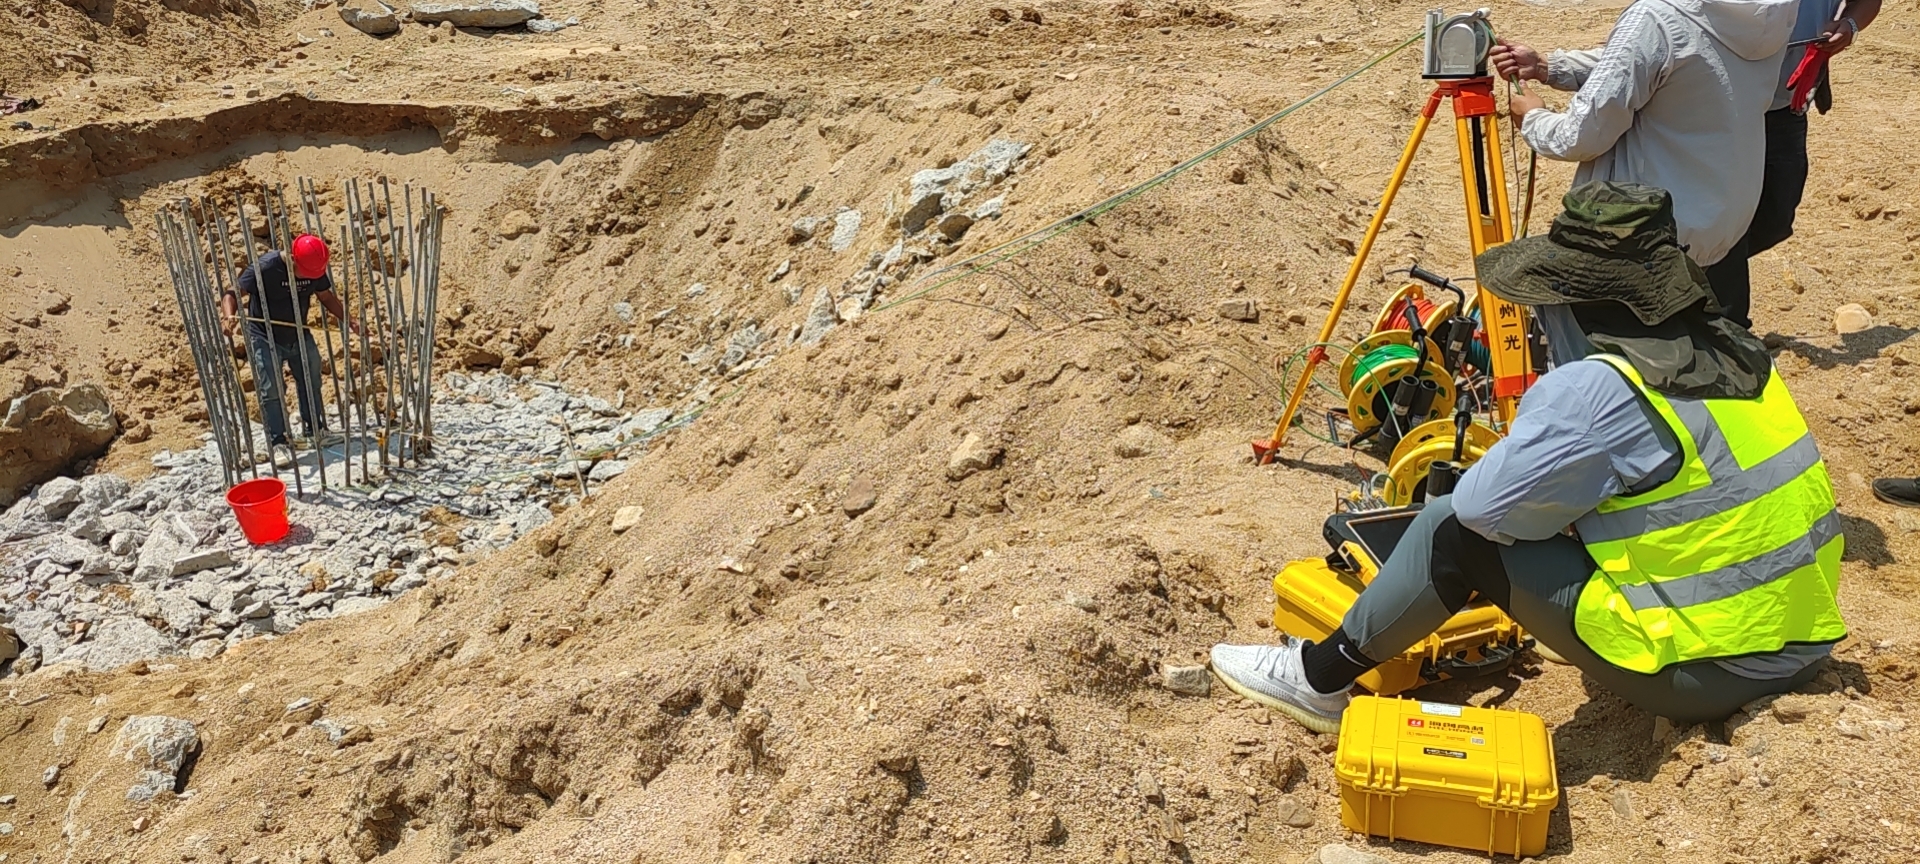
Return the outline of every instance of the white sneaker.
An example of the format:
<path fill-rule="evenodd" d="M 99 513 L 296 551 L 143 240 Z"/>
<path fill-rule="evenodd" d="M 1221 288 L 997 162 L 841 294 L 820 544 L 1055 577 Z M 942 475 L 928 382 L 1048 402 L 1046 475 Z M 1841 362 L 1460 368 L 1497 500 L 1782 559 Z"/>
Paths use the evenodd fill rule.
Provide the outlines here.
<path fill-rule="evenodd" d="M 1211 651 L 1212 670 L 1230 689 L 1244 697 L 1285 714 L 1316 733 L 1335 733 L 1339 728 L 1342 715 L 1351 698 L 1345 690 L 1331 694 L 1318 693 L 1306 680 L 1301 655 L 1304 641 L 1292 640 L 1284 646 L 1216 644 Z"/>

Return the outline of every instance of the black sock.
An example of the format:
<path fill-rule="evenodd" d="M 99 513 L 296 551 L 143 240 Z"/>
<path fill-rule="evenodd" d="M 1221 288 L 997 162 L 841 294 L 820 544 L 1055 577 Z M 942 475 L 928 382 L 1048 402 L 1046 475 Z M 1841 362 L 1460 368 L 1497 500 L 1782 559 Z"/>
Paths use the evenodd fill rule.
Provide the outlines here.
<path fill-rule="evenodd" d="M 1380 664 L 1362 653 L 1343 628 L 1338 628 L 1326 639 L 1318 643 L 1310 642 L 1303 647 L 1302 656 L 1305 676 L 1310 686 L 1319 693 L 1328 694 L 1346 691 L 1359 676 L 1370 671 Z"/>

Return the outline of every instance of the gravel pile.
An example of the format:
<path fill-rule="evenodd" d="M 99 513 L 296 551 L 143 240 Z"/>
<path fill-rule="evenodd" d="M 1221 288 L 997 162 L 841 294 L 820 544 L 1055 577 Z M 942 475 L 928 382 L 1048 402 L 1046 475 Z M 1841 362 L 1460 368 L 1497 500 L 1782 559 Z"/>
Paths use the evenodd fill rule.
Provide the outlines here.
<path fill-rule="evenodd" d="M 176 654 L 210 658 L 241 639 L 287 632 L 305 622 L 369 609 L 479 558 L 552 521 L 552 511 L 626 470 L 625 456 L 681 419 L 690 419 L 707 397 L 696 394 L 684 409 L 657 408 L 628 412 L 602 398 L 570 393 L 549 382 L 498 374 L 471 376 L 452 373 L 435 398 L 435 451 L 423 467 L 375 471 L 373 484 L 342 488 L 336 463 L 329 469 L 334 481 L 322 492 L 317 464 L 299 465 L 307 495 L 295 498 L 288 469 L 292 531 L 284 541 L 267 546 L 248 545 L 225 501 L 225 486 L 215 445 L 154 456 L 157 474 L 137 484 L 112 474 L 50 480 L 0 516 L 0 620 L 10 625 L 26 646 L 9 671 L 22 674 L 51 663 L 75 663 L 99 671 Z"/>

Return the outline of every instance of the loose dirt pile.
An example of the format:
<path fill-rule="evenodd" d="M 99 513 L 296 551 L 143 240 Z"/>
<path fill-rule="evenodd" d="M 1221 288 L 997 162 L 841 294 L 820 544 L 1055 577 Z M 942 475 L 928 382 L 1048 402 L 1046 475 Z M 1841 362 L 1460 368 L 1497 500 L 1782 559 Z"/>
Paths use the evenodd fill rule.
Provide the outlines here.
<path fill-rule="evenodd" d="M 542 14 L 583 23 L 546 35 L 406 29 L 382 41 L 350 30 L 330 7 L 262 23 L 243 52 L 167 101 L 125 96 L 175 73 L 169 57 L 118 47 L 121 66 L 37 81 L 77 95 L 54 133 L 1 133 L 0 172 L 22 179 L 0 226 L 0 304 L 65 292 L 72 310 L 33 322 L 7 312 L 22 356 L 0 365 L 4 385 L 33 375 L 100 382 L 147 441 L 119 443 L 104 464 L 133 474 L 155 449 L 195 446 L 197 395 L 147 221 L 165 199 L 295 177 L 391 176 L 447 191 L 444 358 L 537 370 L 599 395 L 664 406 L 709 391 L 715 404 L 594 495 L 507 549 L 370 611 L 133 675 L 48 668 L 16 681 L 0 707 L 0 853 L 10 861 L 670 861 L 1305 860 L 1326 844 L 1368 845 L 1339 827 L 1326 742 L 1223 694 L 1181 696 L 1159 686 L 1163 666 L 1198 663 L 1215 640 L 1270 640 L 1267 579 L 1287 559 L 1321 552 L 1320 518 L 1376 462 L 1296 442 L 1294 467 L 1253 468 L 1245 442 L 1268 431 L 1281 386 L 1270 364 L 1308 342 L 1426 91 L 1405 55 L 1220 158 L 1019 260 L 894 307 L 917 275 L 1042 225 L 1161 171 L 1350 69 L 1413 30 L 1423 6 L 1196 6 L 1137 2 L 1019 6 L 800 3 L 635 7 L 551 3 Z M 1815 175 L 1797 238 L 1756 262 L 1756 313 L 1833 469 L 1849 536 L 1841 602 L 1854 632 L 1819 683 L 1713 729 L 1669 729 L 1555 665 L 1421 691 L 1432 698 L 1521 707 L 1549 720 L 1565 795 L 1548 857 L 1567 861 L 1892 862 L 1920 855 L 1914 787 L 1917 521 L 1872 501 L 1866 477 L 1920 473 L 1912 391 L 1920 361 L 1911 204 L 1920 155 L 1878 143 L 1907 137 L 1916 15 L 1892 8 L 1837 65 L 1839 108 L 1814 123 Z M 1439 139 L 1418 164 L 1374 260 L 1467 273 L 1453 149 Z M 975 219 L 958 238 L 902 231 L 918 172 L 951 168 L 997 139 L 1033 148 L 995 188 L 943 209 Z M 109 734 L 148 715 L 191 721 L 199 749 L 155 795 L 149 747 L 131 762 Z M 1495 8 L 1502 33 L 1544 46 L 1599 44 L 1612 12 Z M 816 333 L 737 376 L 718 366 L 744 330 L 790 339 L 813 319 Z M 1455 850 L 1380 843 L 1367 851 L 1389 861 L 1480 861 Z M 1860 302 L 1874 326 L 1840 339 L 1831 314 Z M 1394 284 L 1369 277 L 1348 336 Z M 1558 166 L 1542 182 L 1548 214 L 1569 172 Z M 637 505 L 638 523 L 616 534 L 615 514 Z"/>

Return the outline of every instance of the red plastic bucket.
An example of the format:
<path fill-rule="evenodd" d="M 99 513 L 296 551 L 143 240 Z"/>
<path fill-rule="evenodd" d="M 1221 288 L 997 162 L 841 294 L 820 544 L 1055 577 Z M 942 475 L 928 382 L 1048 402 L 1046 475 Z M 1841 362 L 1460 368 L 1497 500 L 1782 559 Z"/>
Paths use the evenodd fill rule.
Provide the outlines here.
<path fill-rule="evenodd" d="M 286 537 L 290 530 L 284 482 L 273 478 L 258 478 L 240 483 L 229 490 L 225 498 L 233 510 L 243 533 L 252 544 L 263 545 L 278 542 Z"/>

